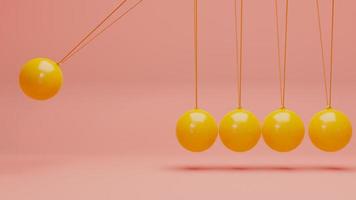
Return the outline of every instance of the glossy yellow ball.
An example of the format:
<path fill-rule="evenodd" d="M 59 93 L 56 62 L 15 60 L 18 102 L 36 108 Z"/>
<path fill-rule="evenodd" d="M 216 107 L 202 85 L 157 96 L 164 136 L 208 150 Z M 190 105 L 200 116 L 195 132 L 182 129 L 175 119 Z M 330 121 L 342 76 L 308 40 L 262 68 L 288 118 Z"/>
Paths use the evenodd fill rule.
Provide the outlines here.
<path fill-rule="evenodd" d="M 301 143 L 304 137 L 304 125 L 302 119 L 295 113 L 289 110 L 285 109 L 279 109 L 274 111 L 267 116 L 264 122 L 262 130 L 262 134 L 266 144 L 271 148 L 276 151 L 281 152 L 288 152 L 293 150 L 298 147 Z"/>
<path fill-rule="evenodd" d="M 176 130 L 176 135 L 179 142 L 184 148 L 190 151 L 195 152 L 201 152 L 206 150 L 210 148 L 214 143 L 217 137 L 218 133 L 218 129 L 215 121 L 212 115 L 205 111 L 200 109 L 196 109 L 187 112 L 180 117 L 177 123 Z"/>
<path fill-rule="evenodd" d="M 338 151 L 342 149 L 350 142 L 352 135 L 352 125 L 347 116 L 341 112 L 334 109 L 326 109 L 314 115 L 310 123 L 309 128 L 309 135 L 312 142 L 316 147 L 324 151 L 330 152 L 334 152 Z"/>
<path fill-rule="evenodd" d="M 225 115 L 220 124 L 219 133 L 220 138 L 224 145 L 229 149 L 236 152 L 245 152 L 253 148 L 258 142 L 261 136 L 261 130 L 259 121 L 255 115 L 247 110 L 241 109 L 237 109 Z"/>
<path fill-rule="evenodd" d="M 34 99 L 39 100 L 46 100 L 56 95 L 60 89 L 63 81 L 62 74 L 61 70 L 57 63 L 49 59 L 45 58 L 36 58 L 27 62 L 23 67 L 20 73 L 19 78 L 19 83 L 22 90 L 26 95 Z"/>

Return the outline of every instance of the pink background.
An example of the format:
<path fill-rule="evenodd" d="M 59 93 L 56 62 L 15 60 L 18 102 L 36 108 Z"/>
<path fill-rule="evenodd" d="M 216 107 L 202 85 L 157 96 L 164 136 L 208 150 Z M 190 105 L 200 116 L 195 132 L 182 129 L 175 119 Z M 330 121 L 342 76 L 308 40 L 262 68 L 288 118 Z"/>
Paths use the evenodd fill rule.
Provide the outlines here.
<path fill-rule="evenodd" d="M 26 98 L 19 89 L 17 76 L 22 65 L 32 57 L 47 57 L 58 60 L 116 4 L 117 0 L 0 0 L 0 56 L 1 60 L 0 99 L 0 199 L 183 199 L 216 199 L 220 197 L 238 197 L 254 199 L 268 198 L 279 199 L 355 199 L 354 186 L 356 182 L 356 146 L 354 138 L 348 147 L 339 153 L 327 154 L 314 149 L 307 136 L 297 151 L 286 154 L 279 154 L 272 151 L 261 141 L 251 152 L 240 154 L 229 152 L 219 141 L 207 152 L 200 154 L 190 154 L 179 146 L 175 138 L 175 122 L 183 112 L 193 107 L 193 0 L 147 0 L 86 48 L 62 66 L 65 82 L 60 94 L 50 101 L 38 102 Z M 200 107 L 210 111 L 219 121 L 225 113 L 234 108 L 236 99 L 235 84 L 233 0 L 206 0 L 200 2 Z M 273 0 L 245 0 L 245 67 L 243 91 L 244 107 L 254 112 L 260 119 L 279 106 L 279 98 Z M 290 18 L 287 89 L 287 106 L 301 115 L 306 124 L 314 113 L 322 109 L 325 104 L 321 72 L 320 50 L 314 0 L 309 0 L 290 1 Z M 355 59 L 356 29 L 353 25 L 356 2 L 349 0 L 337 1 L 335 43 L 334 107 L 345 112 L 355 125 L 356 116 L 355 97 Z M 330 0 L 321 2 L 322 14 L 325 31 L 325 41 L 329 41 Z"/>

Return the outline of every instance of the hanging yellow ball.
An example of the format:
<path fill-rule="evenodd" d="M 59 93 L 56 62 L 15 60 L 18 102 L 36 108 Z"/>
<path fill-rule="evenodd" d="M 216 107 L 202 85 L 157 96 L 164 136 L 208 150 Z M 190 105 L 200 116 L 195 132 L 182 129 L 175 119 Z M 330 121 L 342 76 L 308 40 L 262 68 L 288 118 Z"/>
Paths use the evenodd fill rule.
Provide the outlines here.
<path fill-rule="evenodd" d="M 220 138 L 224 145 L 229 149 L 236 152 L 245 152 L 253 148 L 258 142 L 261 136 L 261 130 L 259 121 L 255 115 L 247 110 L 241 109 L 237 109 L 225 115 L 220 124 L 219 133 Z"/>
<path fill-rule="evenodd" d="M 214 143 L 217 137 L 218 133 L 218 128 L 214 119 L 212 115 L 205 111 L 200 109 L 196 109 L 187 112 L 180 117 L 177 123 L 176 128 L 176 135 L 179 142 L 184 148 L 190 151 L 195 152 L 201 152 L 206 150 L 210 148 Z"/>
<path fill-rule="evenodd" d="M 309 128 L 309 135 L 312 142 L 315 146 L 321 150 L 328 152 L 334 152 L 338 151 L 342 149 L 350 142 L 352 135 L 352 125 L 347 116 L 341 112 L 331 108 L 329 109 L 325 109 L 321 111 L 314 115 L 310 123 Z"/>
<path fill-rule="evenodd" d="M 19 83 L 22 90 L 26 95 L 34 99 L 39 100 L 46 100 L 56 95 L 60 89 L 62 84 L 63 79 L 61 70 L 57 63 L 49 59 L 45 58 L 36 58 L 27 62 L 23 67 L 20 73 L 19 78 Z"/>
<path fill-rule="evenodd" d="M 262 134 L 266 144 L 271 148 L 276 151 L 281 152 L 288 152 L 293 150 L 297 148 L 301 143 L 304 137 L 304 125 L 302 120 L 296 113 L 291 111 L 287 109 L 282 108 L 272 112 L 266 118 L 263 125 L 262 130 Z"/>

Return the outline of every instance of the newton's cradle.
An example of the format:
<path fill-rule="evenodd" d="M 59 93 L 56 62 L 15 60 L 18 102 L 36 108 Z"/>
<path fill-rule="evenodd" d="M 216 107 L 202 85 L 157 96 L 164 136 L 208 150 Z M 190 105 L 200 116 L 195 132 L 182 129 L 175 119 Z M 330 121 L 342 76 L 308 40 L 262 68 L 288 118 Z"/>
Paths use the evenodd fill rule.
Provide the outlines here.
<path fill-rule="evenodd" d="M 285 4 L 284 15 L 285 19 L 283 49 L 281 43 L 279 25 L 279 0 L 274 0 L 276 29 L 278 64 L 280 87 L 280 108 L 272 112 L 266 117 L 262 126 L 254 114 L 242 108 L 242 82 L 243 56 L 244 0 L 234 0 L 234 7 L 236 42 L 237 92 L 238 90 L 237 108 L 224 116 L 218 128 L 212 115 L 206 111 L 199 108 L 198 101 L 198 8 L 198 0 L 193 0 L 194 4 L 194 35 L 195 57 L 194 73 L 195 77 L 195 102 L 194 109 L 186 112 L 179 118 L 176 128 L 176 135 L 179 142 L 184 148 L 192 152 L 201 152 L 210 148 L 215 142 L 218 136 L 227 148 L 236 152 L 245 152 L 253 148 L 258 142 L 262 135 L 265 142 L 272 149 L 279 152 L 289 152 L 297 148 L 303 140 L 305 132 L 304 123 L 296 113 L 286 108 L 285 101 L 287 59 L 289 0 L 284 0 Z M 334 44 L 335 0 L 330 0 L 332 4 L 331 17 L 330 61 L 326 62 L 319 0 L 315 0 L 316 12 L 320 37 L 320 43 L 324 85 L 326 100 L 326 108 L 313 116 L 309 126 L 309 135 L 312 142 L 318 149 L 328 152 L 336 152 L 347 146 L 352 136 L 352 124 L 346 115 L 332 108 L 332 88 Z M 60 66 L 89 44 L 123 17 L 144 1 L 139 0 L 115 19 L 108 23 L 109 19 L 125 5 L 129 3 L 129 0 L 122 0 L 107 16 L 72 48 L 60 61 L 56 62 L 47 58 L 36 58 L 29 61 L 23 66 L 19 76 L 19 83 L 22 90 L 27 96 L 36 100 L 46 100 L 55 96 L 61 88 L 63 78 Z"/>

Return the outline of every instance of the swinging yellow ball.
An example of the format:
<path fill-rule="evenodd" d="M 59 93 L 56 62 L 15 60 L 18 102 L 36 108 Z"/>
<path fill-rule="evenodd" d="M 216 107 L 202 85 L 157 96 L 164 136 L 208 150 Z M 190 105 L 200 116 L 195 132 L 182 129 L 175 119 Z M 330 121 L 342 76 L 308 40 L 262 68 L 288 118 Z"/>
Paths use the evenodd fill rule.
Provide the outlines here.
<path fill-rule="evenodd" d="M 260 124 L 257 118 L 254 114 L 246 110 L 242 109 L 237 109 L 225 115 L 220 124 L 219 133 L 220 138 L 224 145 L 229 149 L 236 152 L 245 152 L 253 148 L 258 142 L 261 136 L 261 131 Z"/>
<path fill-rule="evenodd" d="M 215 121 L 212 115 L 205 111 L 200 109 L 196 109 L 187 112 L 180 117 L 177 123 L 176 130 L 176 135 L 179 142 L 184 148 L 190 151 L 195 152 L 201 152 L 206 150 L 210 148 L 214 143 L 217 137 L 218 133 L 218 129 Z"/>
<path fill-rule="evenodd" d="M 268 146 L 274 150 L 280 152 L 288 152 L 293 150 L 298 147 L 301 143 L 304 137 L 304 127 L 302 119 L 295 113 L 289 110 L 285 109 L 279 109 L 274 111 L 267 116 L 264 122 L 262 130 L 262 134 L 265 141 Z"/>
<path fill-rule="evenodd" d="M 341 112 L 331 108 L 327 109 L 321 111 L 314 115 L 310 123 L 309 128 L 309 135 L 312 142 L 316 147 L 324 151 L 329 152 L 334 152 L 338 151 L 342 149 L 350 142 L 352 135 L 352 125 L 347 116 Z"/>
<path fill-rule="evenodd" d="M 26 95 L 34 99 L 39 100 L 46 100 L 56 95 L 60 89 L 62 84 L 62 73 L 60 68 L 57 63 L 49 59 L 45 58 L 36 58 L 27 62 L 23 67 L 20 73 L 19 78 L 19 83 L 22 90 Z"/>

